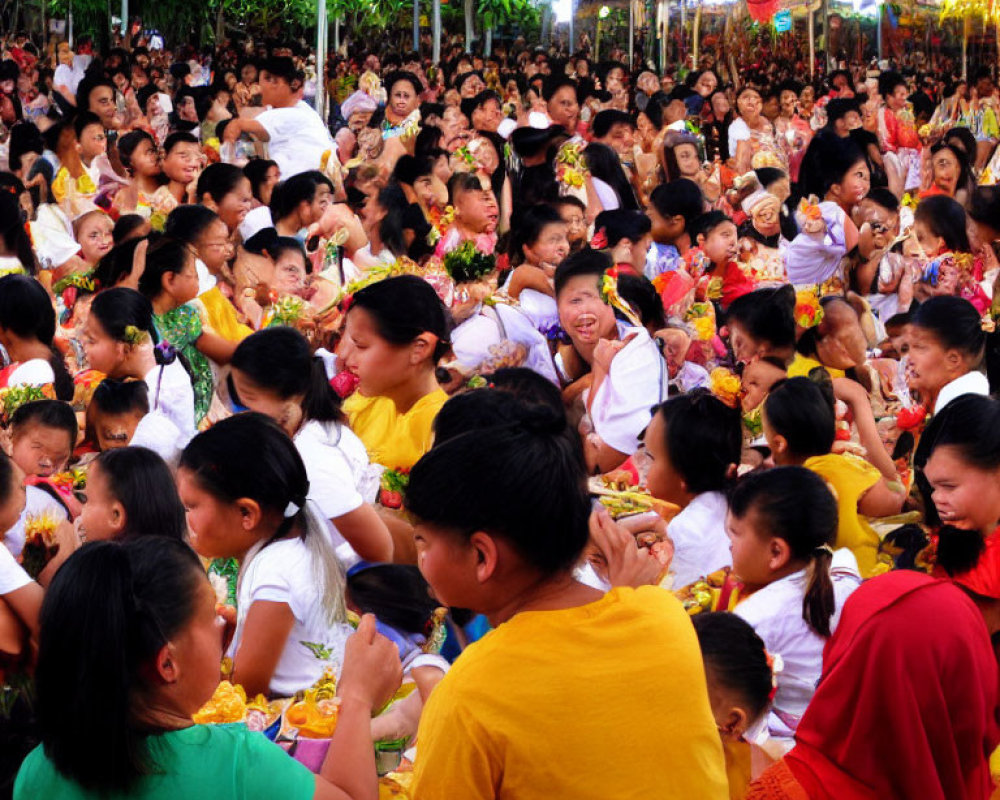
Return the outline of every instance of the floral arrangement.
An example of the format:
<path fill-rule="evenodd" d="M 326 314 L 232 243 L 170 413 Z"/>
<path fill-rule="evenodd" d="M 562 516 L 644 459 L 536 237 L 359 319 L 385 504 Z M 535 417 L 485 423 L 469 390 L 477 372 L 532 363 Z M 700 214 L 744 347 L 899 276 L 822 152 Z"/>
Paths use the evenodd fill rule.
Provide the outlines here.
<path fill-rule="evenodd" d="M 900 409 L 896 416 L 896 427 L 901 431 L 908 431 L 915 434 L 921 430 L 926 420 L 927 414 L 926 406 L 918 405 L 913 407 Z"/>
<path fill-rule="evenodd" d="M 403 498 L 409 483 L 409 469 L 399 469 L 395 470 L 385 470 L 380 478 L 379 502 L 383 507 L 397 509 L 402 508 Z"/>
<path fill-rule="evenodd" d="M 28 515 L 25 524 L 25 540 L 21 555 L 21 564 L 24 569 L 33 579 L 37 579 L 39 575 L 45 567 L 58 552 L 59 546 L 55 539 L 55 535 L 59 522 L 49 511 L 36 515 Z"/>
<path fill-rule="evenodd" d="M 676 591 L 675 596 L 681 601 L 684 608 L 690 616 L 706 611 L 731 611 L 736 605 L 742 585 L 731 575 L 731 568 L 726 567 Z"/>
<path fill-rule="evenodd" d="M 559 149 L 556 159 L 556 176 L 559 183 L 575 188 L 583 187 L 586 178 L 589 174 L 589 169 L 583 151 L 584 147 L 582 143 L 571 142 L 565 144 Z"/>
<path fill-rule="evenodd" d="M 918 204 L 918 200 L 912 193 L 908 192 L 903 195 L 901 202 L 901 206 L 910 209 L 911 211 L 915 211 Z"/>
<path fill-rule="evenodd" d="M 820 324 L 824 317 L 824 312 L 815 288 L 796 292 L 794 313 L 795 324 L 802 329 L 810 329 Z"/>
<path fill-rule="evenodd" d="M 737 408 L 742 389 L 740 378 L 731 371 L 723 367 L 717 367 L 710 372 L 710 390 L 714 396 L 731 408 Z"/>
<path fill-rule="evenodd" d="M 283 716 L 285 725 L 296 729 L 298 736 L 311 739 L 326 739 L 331 737 L 336 727 L 340 701 L 337 697 L 320 696 L 319 690 L 312 688 L 305 691 L 303 699 L 290 705 Z"/>
<path fill-rule="evenodd" d="M 212 696 L 201 709 L 191 716 L 195 724 L 218 724 L 240 722 L 245 719 L 247 710 L 247 696 L 242 686 L 232 684 L 227 680 L 223 680 L 219 684 Z"/>
<path fill-rule="evenodd" d="M 148 332 L 140 329 L 134 325 L 127 325 L 124 330 L 124 342 L 130 345 L 139 346 L 147 343 L 151 340 Z"/>
<path fill-rule="evenodd" d="M 479 251 L 473 241 L 469 240 L 464 242 L 454 249 L 444 255 L 443 265 L 445 270 L 455 283 L 460 283 L 477 281 L 494 271 L 496 267 L 496 256 Z"/>
<path fill-rule="evenodd" d="M 430 211 L 430 216 L 431 230 L 428 236 L 428 244 L 432 245 L 436 245 L 454 221 L 455 213 L 453 206 L 448 205 L 443 211 L 434 206 Z"/>
<path fill-rule="evenodd" d="M 46 384 L 39 386 L 24 384 L 19 384 L 12 387 L 0 388 L 0 418 L 6 424 L 17 409 L 27 403 L 44 399 L 56 399 L 55 391 L 52 384 Z"/>
<path fill-rule="evenodd" d="M 261 327 L 294 326 L 305 314 L 305 303 L 302 298 L 292 295 L 283 295 L 273 301 L 264 317 Z"/>
<path fill-rule="evenodd" d="M 716 325 L 714 307 L 709 302 L 694 302 L 683 317 L 691 326 L 698 341 L 705 342 L 712 340 L 716 334 Z"/>
<path fill-rule="evenodd" d="M 600 292 L 602 300 L 624 316 L 629 323 L 637 327 L 642 327 L 642 323 L 632 308 L 620 295 L 618 291 L 618 271 L 615 266 L 606 271 L 601 280 Z"/>
<path fill-rule="evenodd" d="M 469 169 L 474 171 L 476 167 L 476 161 L 475 156 L 469 144 L 464 144 L 455 150 L 454 155 L 466 165 Z"/>
<path fill-rule="evenodd" d="M 66 309 L 72 309 L 80 292 L 94 293 L 97 289 L 97 282 L 92 276 L 92 271 L 83 273 L 72 273 L 66 276 L 54 285 L 52 291 L 55 296 L 60 296 Z"/>

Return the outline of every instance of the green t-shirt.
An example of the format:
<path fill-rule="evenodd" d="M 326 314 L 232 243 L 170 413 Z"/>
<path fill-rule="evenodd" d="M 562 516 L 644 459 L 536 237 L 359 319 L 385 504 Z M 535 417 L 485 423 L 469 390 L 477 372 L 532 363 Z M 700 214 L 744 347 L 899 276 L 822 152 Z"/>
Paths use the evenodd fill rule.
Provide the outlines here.
<path fill-rule="evenodd" d="M 156 774 L 145 777 L 128 797 L 155 800 L 202 797 L 220 800 L 270 800 L 278 797 L 290 800 L 311 800 L 315 790 L 315 776 L 304 766 L 258 732 L 249 732 L 243 724 L 195 726 L 150 737 L 150 750 L 158 767 Z M 76 783 L 60 774 L 39 745 L 27 756 L 18 773 L 14 789 L 14 800 L 80 800 L 100 797 L 94 793 L 83 790 Z M 110 800 L 110 796 L 101 796 L 103 800 Z"/>

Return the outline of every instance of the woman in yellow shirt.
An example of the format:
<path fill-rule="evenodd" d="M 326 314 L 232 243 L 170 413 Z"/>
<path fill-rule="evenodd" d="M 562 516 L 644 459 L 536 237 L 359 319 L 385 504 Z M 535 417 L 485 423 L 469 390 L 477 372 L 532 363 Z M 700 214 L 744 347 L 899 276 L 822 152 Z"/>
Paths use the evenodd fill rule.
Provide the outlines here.
<path fill-rule="evenodd" d="M 419 566 L 441 604 L 485 613 L 494 629 L 464 652 L 431 695 L 421 717 L 412 796 L 415 800 L 503 798 L 510 800 L 638 798 L 724 800 L 728 795 L 722 747 L 709 703 L 705 675 L 696 635 L 677 598 L 658 587 L 616 588 L 606 594 L 577 582 L 572 575 L 588 540 L 589 500 L 578 442 L 558 412 L 511 397 L 505 400 L 518 422 L 471 430 L 436 445 L 412 468 L 405 504 L 414 517 Z M 469 394 L 469 402 L 488 401 L 491 388 Z"/>
<path fill-rule="evenodd" d="M 803 466 L 819 474 L 833 488 L 837 498 L 839 523 L 836 547 L 847 547 L 855 554 L 862 577 L 870 577 L 876 566 L 880 539 L 864 517 L 886 517 L 900 512 L 905 498 L 905 492 L 901 484 L 888 482 L 873 465 L 856 456 L 830 453 L 835 437 L 835 421 L 832 397 L 827 396 L 819 385 L 806 378 L 790 378 L 775 385 L 764 404 L 763 419 L 764 431 L 776 465 L 782 466 L 793 465 Z"/>
<path fill-rule="evenodd" d="M 434 289 L 417 276 L 405 275 L 387 279 L 363 288 L 355 294 L 347 316 L 345 331 L 338 350 L 338 358 L 343 368 L 358 378 L 357 391 L 342 404 L 352 429 L 365 445 L 371 461 L 392 470 L 409 469 L 430 447 L 432 440 L 432 422 L 448 397 L 438 384 L 435 373 L 438 360 L 448 351 L 450 331 L 446 312 Z"/>

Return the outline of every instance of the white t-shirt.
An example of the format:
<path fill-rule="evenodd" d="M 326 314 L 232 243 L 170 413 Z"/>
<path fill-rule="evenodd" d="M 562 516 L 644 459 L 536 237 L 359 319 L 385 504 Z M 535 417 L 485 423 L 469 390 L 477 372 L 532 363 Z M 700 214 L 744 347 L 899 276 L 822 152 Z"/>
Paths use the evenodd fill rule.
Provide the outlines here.
<path fill-rule="evenodd" d="M 346 623 L 328 623 L 322 601 L 322 591 L 314 570 L 313 558 L 305 544 L 296 537 L 272 543 L 253 556 L 240 579 L 238 594 L 238 611 L 237 626 L 230 653 L 236 654 L 242 642 L 247 613 L 255 601 L 281 602 L 288 605 L 294 617 L 294 623 L 269 685 L 270 693 L 284 698 L 315 683 L 322 675 L 325 667 L 330 666 L 339 674 L 346 641 L 353 629 Z"/>
<path fill-rule="evenodd" d="M 16 557 L 20 556 L 26 538 L 25 525 L 28 517 L 47 513 L 60 522 L 69 518 L 64 506 L 45 490 L 35 486 L 27 485 L 26 490 L 26 505 L 16 524 L 4 534 L 3 543 L 10 552 Z"/>
<path fill-rule="evenodd" d="M 807 584 L 806 570 L 800 570 L 758 590 L 737 605 L 734 611 L 751 625 L 764 642 L 767 651 L 773 655 L 781 655 L 784 667 L 778 678 L 778 686 L 769 720 L 769 728 L 772 738 L 791 740 L 798 723 L 814 693 L 822 671 L 822 655 L 826 640 L 811 629 L 804 619 L 802 606 Z M 831 633 L 836 629 L 843 605 L 851 594 L 862 582 L 853 552 L 845 548 L 835 551 L 831 565 L 831 574 L 835 596 L 835 612 L 830 621 Z"/>
<path fill-rule="evenodd" d="M 592 180 L 595 191 L 601 203 L 603 210 L 616 210 L 620 208 L 620 200 L 617 194 L 611 185 L 601 179 L 592 176 Z"/>
<path fill-rule="evenodd" d="M 748 141 L 751 137 L 751 133 L 749 127 L 741 117 L 737 117 L 730 125 L 728 129 L 728 143 L 730 156 L 735 158 L 739 141 Z"/>
<path fill-rule="evenodd" d="M 160 410 L 177 427 L 180 433 L 179 447 L 183 448 L 196 433 L 194 410 L 194 393 L 190 377 L 179 360 L 162 367 L 157 365 L 144 377 L 148 387 L 150 411 Z"/>
<path fill-rule="evenodd" d="M 308 500 L 316 504 L 325 519 L 334 519 L 355 510 L 365 502 L 373 502 L 378 488 L 379 471 L 371 465 L 364 444 L 346 425 L 330 422 L 309 421 L 295 434 L 294 443 L 305 465 L 310 486 Z"/>
<path fill-rule="evenodd" d="M 704 492 L 693 499 L 668 525 L 667 532 L 675 547 L 671 568 L 674 574 L 674 586 L 679 588 L 687 586 L 702 577 L 732 564 L 732 558 L 729 539 L 725 529 L 725 522 L 728 506 L 725 496 L 720 492 Z"/>
<path fill-rule="evenodd" d="M 268 148 L 270 157 L 278 164 L 282 181 L 302 172 L 320 169 L 323 152 L 333 149 L 333 141 L 324 123 L 316 111 L 301 100 L 295 106 L 286 108 L 269 108 L 255 118 L 269 134 Z"/>
<path fill-rule="evenodd" d="M 31 582 L 31 578 L 17 562 L 12 554 L 6 547 L 0 546 L 0 596 L 6 595 L 27 585 Z"/>
<path fill-rule="evenodd" d="M 55 377 L 51 364 L 47 360 L 35 358 L 22 363 L 8 375 L 7 385 L 12 387 L 20 385 L 41 386 L 54 383 Z"/>

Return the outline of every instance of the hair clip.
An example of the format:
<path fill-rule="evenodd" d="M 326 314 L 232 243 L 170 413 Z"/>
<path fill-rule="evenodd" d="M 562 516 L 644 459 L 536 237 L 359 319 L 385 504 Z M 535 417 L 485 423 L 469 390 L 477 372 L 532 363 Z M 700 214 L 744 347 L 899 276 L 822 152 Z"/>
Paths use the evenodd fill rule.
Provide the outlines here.
<path fill-rule="evenodd" d="M 772 686 L 768 696 L 768 701 L 773 702 L 778 689 L 778 675 L 782 673 L 784 666 L 782 657 L 778 654 L 772 654 L 765 649 L 765 655 L 767 664 L 771 672 L 771 682 Z"/>
<path fill-rule="evenodd" d="M 834 551 L 832 547 L 828 544 L 824 544 L 819 546 L 814 549 L 814 554 L 817 555 L 824 553 L 830 555 L 831 557 L 834 555 Z"/>
<path fill-rule="evenodd" d="M 148 332 L 139 328 L 134 325 L 127 325 L 124 330 L 123 334 L 125 343 L 130 345 L 137 346 L 147 343 L 150 338 Z"/>

